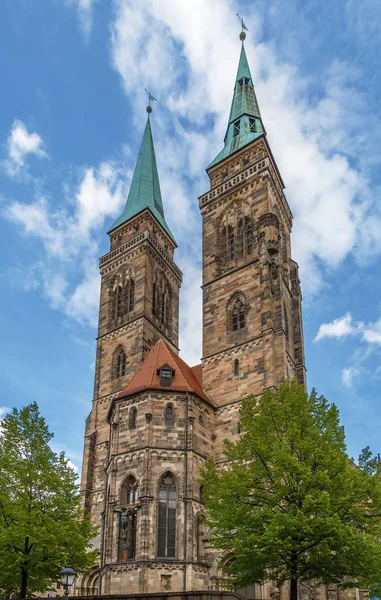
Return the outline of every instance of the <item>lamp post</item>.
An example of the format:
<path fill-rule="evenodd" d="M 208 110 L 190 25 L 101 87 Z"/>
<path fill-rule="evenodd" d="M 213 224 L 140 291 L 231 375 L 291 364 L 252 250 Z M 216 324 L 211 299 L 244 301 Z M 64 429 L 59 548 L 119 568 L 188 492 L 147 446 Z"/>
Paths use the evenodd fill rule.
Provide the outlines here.
<path fill-rule="evenodd" d="M 69 593 L 69 589 L 73 584 L 77 575 L 76 571 L 70 567 L 67 566 L 59 573 L 64 590 L 64 594 L 66 599 L 68 598 Z"/>

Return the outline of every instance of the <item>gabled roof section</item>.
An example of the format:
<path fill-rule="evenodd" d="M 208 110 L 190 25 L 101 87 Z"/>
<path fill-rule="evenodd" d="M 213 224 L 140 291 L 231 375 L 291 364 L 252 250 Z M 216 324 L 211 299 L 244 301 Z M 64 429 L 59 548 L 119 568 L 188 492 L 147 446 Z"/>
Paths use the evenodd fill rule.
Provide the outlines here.
<path fill-rule="evenodd" d="M 247 59 L 244 45 L 244 41 L 242 41 L 241 51 L 234 90 L 232 102 L 226 134 L 224 140 L 224 148 L 210 164 L 207 168 L 208 169 L 217 164 L 232 154 L 259 137 L 266 133 L 263 124 Z"/>
<path fill-rule="evenodd" d="M 198 379 L 191 368 L 171 349 L 160 339 L 156 344 L 133 377 L 124 389 L 119 394 L 118 399 L 132 395 L 148 389 L 181 391 L 182 392 L 192 392 L 201 398 L 210 405 L 214 407 L 214 404 L 202 388 Z M 173 369 L 174 373 L 171 386 L 160 386 L 160 380 L 159 369 L 164 366 L 168 366 Z"/>
<path fill-rule="evenodd" d="M 137 161 L 131 183 L 129 192 L 124 210 L 122 214 L 113 224 L 108 231 L 109 233 L 134 216 L 146 209 L 149 209 L 159 223 L 176 244 L 174 237 L 165 219 L 155 154 L 149 114 L 147 120 Z"/>

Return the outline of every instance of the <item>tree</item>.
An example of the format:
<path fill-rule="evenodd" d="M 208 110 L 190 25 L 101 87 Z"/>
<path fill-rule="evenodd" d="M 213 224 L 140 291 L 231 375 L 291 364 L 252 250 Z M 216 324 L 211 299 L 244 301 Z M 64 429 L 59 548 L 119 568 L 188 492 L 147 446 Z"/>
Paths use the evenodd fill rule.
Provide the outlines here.
<path fill-rule="evenodd" d="M 63 454 L 55 454 L 49 445 L 52 436 L 35 402 L 20 410 L 15 409 L 2 420 L 0 438 L 0 592 L 8 594 L 14 593 L 23 598 L 35 592 L 44 592 L 58 580 L 58 573 L 68 563 L 80 573 L 89 569 L 96 561 L 97 552 L 91 549 L 91 540 L 95 532 L 88 519 L 84 517 L 80 508 L 76 475 Z"/>
<path fill-rule="evenodd" d="M 224 568 L 230 576 L 232 585 L 240 587 L 269 580 L 281 583 L 290 580 L 290 600 L 297 600 L 298 582 L 314 580 L 317 584 L 338 584 L 344 587 L 361 586 L 379 596 L 381 590 L 381 485 L 377 459 L 365 448 L 356 466 L 346 453 L 344 429 L 340 426 L 338 410 L 323 397 L 318 397 L 314 391 L 310 396 L 294 381 L 287 381 L 276 391 L 266 390 L 260 399 L 250 396 L 242 401 L 239 418 L 244 432 L 236 443 L 225 441 L 224 452 L 226 462 L 219 465 L 209 460 L 201 475 L 213 545 L 218 549 L 231 551 L 231 560 L 225 561 Z"/>

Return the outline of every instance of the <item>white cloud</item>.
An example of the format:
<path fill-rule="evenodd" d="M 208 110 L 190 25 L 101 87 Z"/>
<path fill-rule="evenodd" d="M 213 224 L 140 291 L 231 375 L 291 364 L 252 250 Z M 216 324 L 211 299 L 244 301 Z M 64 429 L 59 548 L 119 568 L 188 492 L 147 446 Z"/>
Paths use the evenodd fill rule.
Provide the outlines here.
<path fill-rule="evenodd" d="M 66 6 L 75 8 L 77 13 L 81 30 L 86 40 L 87 40 L 89 36 L 92 29 L 93 23 L 93 12 L 94 6 L 97 0 L 65 0 Z"/>
<path fill-rule="evenodd" d="M 2 419 L 11 409 L 5 406 L 0 406 L 0 437 L 2 433 Z"/>
<path fill-rule="evenodd" d="M 73 468 L 74 472 L 78 474 L 79 472 L 79 468 L 69 459 L 67 460 L 67 464 L 72 470 Z"/>
<path fill-rule="evenodd" d="M 5 164 L 9 175 L 14 176 L 20 174 L 25 164 L 26 157 L 32 154 L 39 157 L 47 157 L 42 138 L 36 133 L 29 133 L 25 124 L 21 121 L 16 119 L 13 124 L 7 143 L 8 158 Z"/>
<path fill-rule="evenodd" d="M 11 409 L 9 407 L 5 406 L 0 406 L 0 419 L 4 417 Z"/>
<path fill-rule="evenodd" d="M 355 368 L 357 367 L 351 366 L 353 367 L 344 368 L 342 371 L 342 384 L 349 388 L 352 387 L 354 377 L 359 374 L 359 369 Z"/>
<path fill-rule="evenodd" d="M 99 274 L 97 270 L 97 256 L 99 252 L 99 238 L 95 233 L 102 229 L 106 217 L 115 216 L 121 211 L 126 193 L 126 183 L 123 170 L 111 163 L 101 163 L 98 168 L 85 169 L 77 186 L 73 188 L 66 186 L 66 194 L 72 201 L 56 212 L 46 199 L 40 197 L 34 202 L 27 204 L 14 201 L 9 203 L 3 213 L 6 218 L 22 228 L 24 234 L 38 238 L 42 242 L 46 254 L 44 259 L 23 269 L 17 268 L 11 270 L 9 275 L 10 283 L 27 290 L 40 288 L 49 301 L 52 308 L 61 310 L 67 315 L 81 322 L 95 326 L 97 322 L 97 313 L 99 305 Z"/>
<path fill-rule="evenodd" d="M 357 333 L 357 328 L 352 326 L 352 317 L 349 312 L 342 317 L 338 318 L 334 320 L 330 323 L 325 323 L 320 326 L 317 334 L 314 340 L 316 342 L 325 338 L 329 337 L 340 338 Z"/>

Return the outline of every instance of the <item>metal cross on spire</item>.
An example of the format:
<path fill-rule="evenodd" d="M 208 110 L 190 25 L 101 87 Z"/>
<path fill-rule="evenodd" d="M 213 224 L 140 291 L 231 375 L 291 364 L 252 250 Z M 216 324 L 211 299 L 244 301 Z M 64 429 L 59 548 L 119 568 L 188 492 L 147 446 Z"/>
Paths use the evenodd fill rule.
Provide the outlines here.
<path fill-rule="evenodd" d="M 149 99 L 149 103 L 146 109 L 148 113 L 150 113 L 152 112 L 151 101 L 157 101 L 157 99 L 153 96 L 151 92 L 146 89 L 145 90 L 146 94 L 147 93 Z"/>
<path fill-rule="evenodd" d="M 243 41 L 245 40 L 246 36 L 246 35 L 245 31 L 249 31 L 243 20 L 237 12 L 236 14 L 241 24 L 242 30 L 240 34 L 240 40 Z"/>

